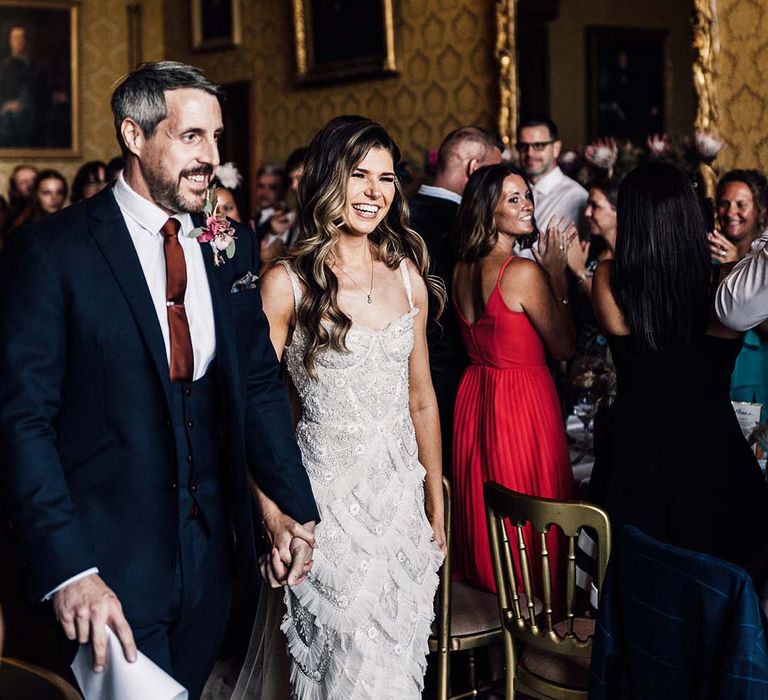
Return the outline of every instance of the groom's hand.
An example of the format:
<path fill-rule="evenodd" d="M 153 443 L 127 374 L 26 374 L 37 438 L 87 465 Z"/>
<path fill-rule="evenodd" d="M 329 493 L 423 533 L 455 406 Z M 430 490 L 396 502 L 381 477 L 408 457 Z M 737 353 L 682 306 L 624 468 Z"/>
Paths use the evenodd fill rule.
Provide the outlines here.
<path fill-rule="evenodd" d="M 137 651 L 130 626 L 123 614 L 121 605 L 116 595 L 105 583 L 98 574 L 91 574 L 78 580 L 55 593 L 53 597 L 53 605 L 56 616 L 68 639 L 77 641 L 81 644 L 92 643 L 94 656 L 94 672 L 100 672 L 104 670 L 107 658 L 107 633 L 105 629 L 106 624 L 115 632 L 122 646 L 126 659 L 133 663 L 137 657 Z"/>
<path fill-rule="evenodd" d="M 277 509 L 267 514 L 263 520 L 263 526 L 272 545 L 272 551 L 266 559 L 267 578 L 271 585 L 294 585 L 302 580 L 311 567 L 312 559 L 312 549 L 314 545 L 314 520 L 302 525 Z"/>

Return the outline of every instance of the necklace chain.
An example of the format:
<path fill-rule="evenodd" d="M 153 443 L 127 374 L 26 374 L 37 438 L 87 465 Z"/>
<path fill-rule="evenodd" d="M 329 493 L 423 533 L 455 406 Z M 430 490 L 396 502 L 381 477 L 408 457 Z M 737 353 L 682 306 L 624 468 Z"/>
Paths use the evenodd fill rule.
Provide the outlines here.
<path fill-rule="evenodd" d="M 362 292 L 366 295 L 367 301 L 368 304 L 372 304 L 372 296 L 374 281 L 374 262 L 372 252 L 371 254 L 371 277 L 370 288 L 368 292 L 342 267 L 338 266 L 342 273 Z"/>

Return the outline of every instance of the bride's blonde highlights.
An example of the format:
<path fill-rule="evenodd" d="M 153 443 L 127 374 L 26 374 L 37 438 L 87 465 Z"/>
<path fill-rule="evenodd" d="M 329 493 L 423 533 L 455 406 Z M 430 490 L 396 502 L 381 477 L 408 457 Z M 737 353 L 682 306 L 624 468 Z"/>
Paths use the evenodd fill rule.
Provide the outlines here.
<path fill-rule="evenodd" d="M 287 257 L 304 288 L 295 323 L 306 331 L 307 339 L 303 362 L 310 376 L 316 377 L 314 366 L 318 354 L 324 349 L 346 352 L 346 336 L 353 322 L 340 308 L 337 301 L 338 279 L 331 269 L 334 246 L 342 234 L 348 182 L 353 170 L 372 148 L 381 148 L 389 152 L 396 165 L 400 158 L 400 150 L 382 126 L 366 118 L 357 116 L 341 116 L 330 121 L 314 138 L 310 145 L 298 194 L 299 200 L 298 241 Z M 392 269 L 396 269 L 403 258 L 412 259 L 438 303 L 438 314 L 442 312 L 447 298 L 442 280 L 429 274 L 429 260 L 426 247 L 421 237 L 408 226 L 409 216 L 408 206 L 399 180 L 395 177 L 395 194 L 389 210 L 377 228 L 369 237 L 374 255 Z"/>

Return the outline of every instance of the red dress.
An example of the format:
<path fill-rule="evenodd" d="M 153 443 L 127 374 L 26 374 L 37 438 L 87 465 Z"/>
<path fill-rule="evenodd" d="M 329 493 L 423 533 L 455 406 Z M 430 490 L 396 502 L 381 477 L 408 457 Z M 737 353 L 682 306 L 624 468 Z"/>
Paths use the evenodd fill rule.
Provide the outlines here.
<path fill-rule="evenodd" d="M 510 311 L 502 297 L 498 283 L 511 258 L 503 264 L 483 314 L 473 325 L 468 322 L 457 307 L 463 339 L 471 361 L 459 385 L 454 418 L 453 452 L 454 550 L 457 573 L 472 584 L 495 592 L 495 588 L 483 497 L 483 483 L 494 481 L 518 492 L 547 498 L 570 499 L 573 493 L 573 478 L 563 422 L 554 382 L 547 366 L 542 341 L 524 312 Z M 539 539 L 527 531 L 526 540 L 534 570 L 538 570 Z M 561 537 L 548 537 L 552 563 L 562 562 Z M 553 588 L 562 591 L 565 583 L 560 567 L 552 566 Z"/>

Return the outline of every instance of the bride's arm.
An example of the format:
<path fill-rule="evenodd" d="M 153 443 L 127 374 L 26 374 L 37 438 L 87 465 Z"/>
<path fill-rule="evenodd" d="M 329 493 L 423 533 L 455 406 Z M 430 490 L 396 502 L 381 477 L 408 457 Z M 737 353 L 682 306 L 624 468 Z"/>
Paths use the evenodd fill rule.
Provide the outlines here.
<path fill-rule="evenodd" d="M 434 533 L 435 540 L 445 554 L 446 548 L 442 478 L 442 461 L 439 416 L 437 402 L 430 375 L 426 335 L 426 327 L 428 308 L 428 294 L 426 284 L 419 274 L 415 272 L 415 266 L 409 262 L 414 296 L 414 303 L 421 311 L 414 317 L 414 344 L 409 363 L 409 406 L 417 440 L 419 460 L 426 470 L 425 485 L 425 509 Z"/>
<path fill-rule="evenodd" d="M 261 278 L 260 285 L 263 309 L 268 321 L 270 330 L 270 339 L 278 359 L 280 362 L 291 329 L 294 322 L 294 293 L 292 283 L 287 270 L 281 263 L 270 268 Z"/>
<path fill-rule="evenodd" d="M 251 488 L 262 517 L 262 525 L 272 545 L 271 558 L 271 570 L 268 566 L 263 571 L 272 585 L 295 584 L 302 580 L 311 566 L 311 552 L 297 551 L 297 539 L 306 542 L 310 547 L 314 545 L 314 522 L 299 524 L 284 514 L 276 503 L 271 499 L 252 480 Z M 263 309 L 268 321 L 270 330 L 270 340 L 280 362 L 294 319 L 294 294 L 289 274 L 283 265 L 275 265 L 261 277 L 261 292 Z M 303 559 L 300 566 L 295 558 Z M 286 568 L 292 564 L 290 571 Z"/>

